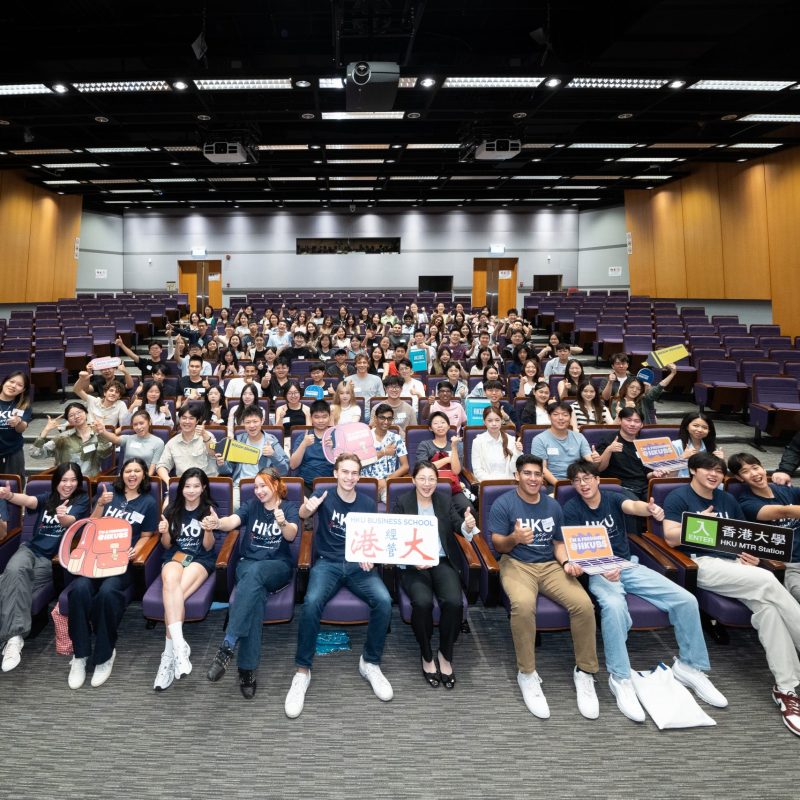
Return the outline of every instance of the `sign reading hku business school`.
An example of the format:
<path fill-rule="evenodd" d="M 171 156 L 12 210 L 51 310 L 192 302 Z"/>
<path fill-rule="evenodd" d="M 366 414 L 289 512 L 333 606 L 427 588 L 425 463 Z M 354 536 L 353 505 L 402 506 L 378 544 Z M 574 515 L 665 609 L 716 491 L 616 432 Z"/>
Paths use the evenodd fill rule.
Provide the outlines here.
<path fill-rule="evenodd" d="M 791 560 L 792 547 L 794 531 L 789 528 L 761 523 L 714 517 L 684 512 L 682 516 L 681 544 L 687 547 L 712 550 L 735 554 L 748 553 L 758 558 L 787 562 Z"/>
<path fill-rule="evenodd" d="M 414 566 L 436 566 L 439 562 L 439 543 L 438 520 L 433 516 L 419 516 L 350 512 L 346 518 L 346 560 L 352 562 L 365 562 Z"/>

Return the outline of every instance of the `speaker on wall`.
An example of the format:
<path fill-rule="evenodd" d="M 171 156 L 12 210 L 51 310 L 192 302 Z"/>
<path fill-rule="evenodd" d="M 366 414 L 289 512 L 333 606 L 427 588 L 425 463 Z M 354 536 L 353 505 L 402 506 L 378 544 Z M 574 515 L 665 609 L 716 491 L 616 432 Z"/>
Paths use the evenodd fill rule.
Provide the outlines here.
<path fill-rule="evenodd" d="M 348 64 L 345 83 L 346 93 L 346 111 L 387 111 L 392 110 L 396 96 L 399 80 L 399 64 L 394 62 L 373 62 L 359 61 Z"/>

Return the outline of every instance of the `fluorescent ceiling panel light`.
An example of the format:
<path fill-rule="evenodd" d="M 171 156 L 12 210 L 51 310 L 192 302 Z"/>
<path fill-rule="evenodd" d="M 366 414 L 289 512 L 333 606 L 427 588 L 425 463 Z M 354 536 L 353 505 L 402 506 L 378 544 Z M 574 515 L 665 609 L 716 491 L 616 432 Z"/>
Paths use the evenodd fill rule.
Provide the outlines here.
<path fill-rule="evenodd" d="M 200 203 L 209 204 L 218 204 L 226 202 L 223 198 L 213 200 L 208 200 L 204 199 L 200 200 L 190 200 L 186 202 L 194 204 L 202 204 Z"/>
<path fill-rule="evenodd" d="M 436 202 L 455 203 L 464 202 L 464 198 L 443 198 L 438 197 L 434 198 L 427 198 L 426 202 Z"/>
<path fill-rule="evenodd" d="M 395 198 L 391 199 L 385 198 L 380 198 L 378 202 L 385 203 L 396 203 L 413 202 L 417 202 L 417 198 Z"/>
<path fill-rule="evenodd" d="M 522 198 L 523 202 L 552 202 L 558 199 L 554 197 L 537 197 L 533 198 Z"/>
<path fill-rule="evenodd" d="M 544 81 L 544 77 L 522 77 L 518 76 L 506 77 L 496 76 L 498 77 L 450 77 L 446 78 L 443 84 L 443 88 L 511 88 L 536 88 Z"/>
<path fill-rule="evenodd" d="M 338 77 L 319 78 L 319 89 L 344 89 L 344 82 L 342 78 Z"/>
<path fill-rule="evenodd" d="M 86 151 L 94 154 L 129 153 L 133 153 L 150 152 L 150 148 L 146 147 L 112 147 L 90 148 L 86 147 Z"/>
<path fill-rule="evenodd" d="M 258 150 L 263 151 L 303 151 L 308 150 L 308 144 L 278 144 L 276 145 L 258 145 Z"/>
<path fill-rule="evenodd" d="M 122 178 L 112 178 L 108 179 L 99 179 L 91 180 L 88 182 L 94 185 L 127 184 L 136 184 L 140 182 L 138 179 Z"/>
<path fill-rule="evenodd" d="M 450 180 L 454 181 L 459 180 L 468 180 L 489 181 L 498 180 L 502 178 L 502 176 L 488 175 L 483 175 L 479 176 L 473 175 L 458 175 L 454 176 L 450 176 Z"/>
<path fill-rule="evenodd" d="M 588 201 L 598 201 L 602 199 L 603 198 L 597 197 L 576 197 L 578 198 L 572 197 L 574 198 L 569 198 L 569 200 L 574 201 L 581 201 L 579 202 Z"/>
<path fill-rule="evenodd" d="M 98 163 L 90 162 L 77 162 L 73 163 L 51 163 L 43 164 L 44 167 L 50 169 L 86 168 L 98 168 L 102 165 Z"/>
<path fill-rule="evenodd" d="M 619 180 L 624 176 L 614 175 L 573 175 L 572 178 L 574 180 L 579 180 L 596 181 L 600 180 L 604 181 Z"/>
<path fill-rule="evenodd" d="M 575 77 L 568 83 L 566 88 L 618 89 L 659 89 L 667 83 L 667 79 L 633 78 L 611 78 L 589 77 Z"/>
<path fill-rule="evenodd" d="M 72 154 L 73 151 L 69 149 L 57 148 L 52 149 L 34 149 L 12 150 L 10 152 L 15 155 L 23 156 L 44 155 L 67 155 Z"/>
<path fill-rule="evenodd" d="M 525 150 L 534 149 L 549 149 L 553 147 L 553 143 L 526 143 L 522 145 L 522 149 L 527 149 Z"/>
<path fill-rule="evenodd" d="M 167 146 L 163 149 L 170 152 L 199 152 L 200 148 L 198 146 L 188 145 L 183 145 L 181 146 Z"/>
<path fill-rule="evenodd" d="M 666 163 L 670 162 L 674 162 L 678 160 L 677 158 L 667 157 L 625 157 L 617 159 L 618 162 L 652 163 L 657 162 L 662 162 Z"/>
<path fill-rule="evenodd" d="M 327 180 L 334 181 L 371 181 L 378 180 L 378 176 L 329 176 Z"/>
<path fill-rule="evenodd" d="M 597 185 L 568 185 L 555 185 L 553 188 L 557 190 L 596 190 L 604 187 Z"/>
<path fill-rule="evenodd" d="M 774 143 L 761 142 L 757 143 L 737 143 L 729 146 L 729 149 L 770 149 L 782 146 L 784 143 Z"/>
<path fill-rule="evenodd" d="M 299 181 L 306 182 L 316 181 L 317 177 L 297 176 L 293 177 L 270 177 L 269 180 L 271 182 L 295 182 Z"/>
<path fill-rule="evenodd" d="M 385 159 L 330 159 L 326 162 L 330 165 L 371 164 L 383 164 Z"/>
<path fill-rule="evenodd" d="M 329 187 L 328 191 L 346 191 L 350 192 L 357 191 L 373 191 L 373 187 Z"/>
<path fill-rule="evenodd" d="M 183 202 L 180 200 L 147 200 L 146 202 L 150 204 L 173 204 Z"/>
<path fill-rule="evenodd" d="M 390 176 L 390 181 L 434 181 L 439 179 L 439 176 L 432 175 L 414 176 L 403 175 L 401 176 Z"/>
<path fill-rule="evenodd" d="M 398 88 L 404 89 L 415 88 L 417 81 L 417 77 L 400 77 L 398 83 Z"/>
<path fill-rule="evenodd" d="M 115 194 L 119 194 L 124 193 L 129 194 L 134 193 L 143 194 L 148 193 L 150 194 L 155 193 L 155 189 L 112 189 L 109 193 Z"/>
<path fill-rule="evenodd" d="M 627 149 L 635 146 L 635 143 L 573 143 L 568 145 L 568 148 L 575 149 Z"/>
<path fill-rule="evenodd" d="M 320 117 L 324 120 L 342 121 L 353 120 L 402 120 L 405 115 L 405 111 L 388 111 L 372 112 L 368 111 L 356 112 L 348 112 L 322 112 Z"/>
<path fill-rule="evenodd" d="M 48 185 L 73 185 L 81 183 L 77 180 L 47 180 L 42 182 Z"/>
<path fill-rule="evenodd" d="M 148 182 L 153 183 L 180 183 L 197 182 L 198 179 L 191 177 L 182 177 L 180 178 L 151 178 L 147 179 Z"/>
<path fill-rule="evenodd" d="M 113 81 L 72 83 L 73 87 L 78 91 L 82 93 L 102 93 L 125 92 L 162 91 L 171 91 L 171 86 L 166 81 L 158 80 L 150 81 Z"/>
<path fill-rule="evenodd" d="M 773 122 L 777 123 L 790 122 L 800 122 L 800 114 L 749 114 L 739 118 L 738 121 L 743 122 Z"/>
<path fill-rule="evenodd" d="M 26 95 L 45 94 L 52 93 L 51 89 L 43 84 L 39 83 L 31 84 L 14 84 L 0 85 L 0 95 L 4 96 L 19 95 Z"/>
<path fill-rule="evenodd" d="M 717 143 L 698 143 L 678 142 L 676 143 L 655 143 L 648 146 L 652 149 L 705 149 L 717 147 Z"/>
<path fill-rule="evenodd" d="M 290 78 L 271 79 L 263 78 L 255 79 L 204 79 L 194 80 L 195 86 L 201 90 L 257 90 L 292 89 L 292 82 Z"/>
<path fill-rule="evenodd" d="M 406 147 L 407 150 L 427 149 L 457 149 L 461 146 L 459 143 L 409 143 Z"/>
<path fill-rule="evenodd" d="M 106 204 L 123 204 L 128 205 L 137 201 L 129 200 L 104 200 L 106 201 L 102 201 Z"/>
<path fill-rule="evenodd" d="M 559 180 L 564 176 L 558 175 L 514 175 L 510 177 L 513 180 L 544 180 L 546 181 Z"/>
<path fill-rule="evenodd" d="M 645 180 L 649 181 L 658 180 L 666 180 L 674 177 L 670 175 L 636 175 L 631 177 L 634 180 Z"/>
<path fill-rule="evenodd" d="M 794 84 L 796 81 L 776 81 L 754 80 L 700 80 L 689 86 L 688 89 L 693 90 L 746 91 L 780 91 Z"/>
<path fill-rule="evenodd" d="M 239 183 L 248 182 L 257 182 L 258 178 L 254 177 L 246 176 L 238 176 L 234 177 L 216 177 L 208 178 L 209 181 L 214 183 L 223 182 Z"/>
<path fill-rule="evenodd" d="M 350 150 L 354 149 L 371 150 L 382 150 L 391 148 L 389 144 L 329 144 L 325 145 L 325 150 Z"/>

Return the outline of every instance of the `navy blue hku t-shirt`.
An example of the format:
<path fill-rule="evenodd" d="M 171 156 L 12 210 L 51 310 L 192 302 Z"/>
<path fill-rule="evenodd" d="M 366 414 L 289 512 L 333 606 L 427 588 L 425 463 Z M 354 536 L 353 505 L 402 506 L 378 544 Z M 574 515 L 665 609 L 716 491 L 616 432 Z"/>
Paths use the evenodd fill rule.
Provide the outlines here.
<path fill-rule="evenodd" d="M 622 505 L 626 498 L 618 492 L 600 490 L 600 503 L 596 509 L 590 508 L 580 496 L 573 497 L 564 507 L 564 524 L 568 526 L 605 526 L 614 555 L 621 558 L 630 559 L 629 541 L 625 527 L 625 519 Z"/>
<path fill-rule="evenodd" d="M 318 526 L 315 535 L 315 543 L 318 556 L 327 559 L 345 561 L 346 516 L 351 512 L 364 513 L 375 513 L 377 509 L 375 501 L 358 492 L 355 499 L 352 503 L 345 502 L 339 495 L 336 487 L 332 487 L 327 490 L 327 496 L 317 510 L 318 520 Z M 313 497 L 321 497 L 325 490 L 318 489 L 314 491 Z"/>
<path fill-rule="evenodd" d="M 11 420 L 19 415 L 25 423 L 30 423 L 32 416 L 32 410 L 29 406 L 23 410 L 17 407 L 17 398 L 9 401 L 0 401 L 0 456 L 6 456 L 18 452 L 23 446 L 23 437 L 11 425 Z"/>
<path fill-rule="evenodd" d="M 682 512 L 700 513 L 710 506 L 713 506 L 713 515 L 717 517 L 741 520 L 745 517 L 741 508 L 734 497 L 728 493 L 718 488 L 713 491 L 712 499 L 705 498 L 696 493 L 688 484 L 669 493 L 663 505 L 666 520 L 682 523 Z M 715 556 L 725 558 L 736 558 L 735 554 L 712 551 L 690 546 L 680 546 L 679 549 L 689 555 L 706 556 Z"/>
<path fill-rule="evenodd" d="M 150 493 L 139 495 L 131 500 L 127 500 L 124 494 L 114 491 L 112 501 L 104 508 L 103 517 L 113 517 L 126 520 L 131 524 L 132 530 L 131 547 L 135 545 L 143 532 L 153 532 L 157 529 L 160 517 L 155 500 Z"/>
<path fill-rule="evenodd" d="M 752 521 L 758 521 L 758 513 L 765 505 L 800 505 L 800 489 L 793 486 L 770 485 L 774 495 L 774 498 L 766 498 L 755 495 L 748 487 L 739 497 L 739 502 L 746 519 Z M 793 563 L 800 562 L 800 519 L 794 518 L 784 518 L 768 521 L 768 524 L 791 528 L 794 532 L 791 559 Z"/>
<path fill-rule="evenodd" d="M 268 510 L 256 497 L 241 506 L 235 513 L 241 519 L 240 530 L 240 557 L 250 560 L 282 559 L 291 561 L 290 544 L 282 535 L 281 529 L 275 521 L 274 511 Z M 280 507 L 284 514 L 287 522 L 298 525 L 298 537 L 302 531 L 299 516 L 299 503 L 292 501 L 282 500 Z"/>
<path fill-rule="evenodd" d="M 534 504 L 525 502 L 519 495 L 517 491 L 512 489 L 492 504 L 489 519 L 489 527 L 492 534 L 507 536 L 513 533 L 517 519 L 521 519 L 523 527 L 531 527 L 534 535 L 533 541 L 530 545 L 518 544 L 507 554 L 516 559 L 528 563 L 542 563 L 554 560 L 553 540 L 564 541 L 560 530 L 563 523 L 563 513 L 560 505 L 544 493 L 540 493 L 539 502 Z"/>
<path fill-rule="evenodd" d="M 37 502 L 37 514 L 32 539 L 25 543 L 35 554 L 48 558 L 52 557 L 57 551 L 64 533 L 66 529 L 59 523 L 55 511 L 51 514 L 44 510 L 50 493 L 35 495 Z M 89 504 L 88 495 L 84 493 L 71 501 L 67 505 L 67 513 L 77 520 L 84 519 L 89 516 Z"/>
<path fill-rule="evenodd" d="M 194 510 L 184 510 L 181 515 L 178 534 L 175 538 L 175 543 L 164 553 L 163 563 L 169 562 L 178 551 L 192 556 L 194 561 L 200 563 L 210 572 L 214 570 L 215 564 L 215 557 L 214 548 L 206 550 L 203 544 L 204 532 L 201 525 L 202 516 L 199 508 Z"/>

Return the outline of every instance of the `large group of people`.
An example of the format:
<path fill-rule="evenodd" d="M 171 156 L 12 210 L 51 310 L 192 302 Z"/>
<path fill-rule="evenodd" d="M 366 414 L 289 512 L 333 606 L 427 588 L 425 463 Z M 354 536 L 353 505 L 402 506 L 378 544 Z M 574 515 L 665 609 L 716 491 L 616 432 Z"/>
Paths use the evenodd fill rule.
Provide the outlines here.
<path fill-rule="evenodd" d="M 391 614 L 391 597 L 376 564 L 348 562 L 344 556 L 345 520 L 349 512 L 375 512 L 376 500 L 358 488 L 360 477 L 376 479 L 378 503 L 385 504 L 392 480 L 410 475 L 412 486 L 391 501 L 392 514 L 436 517 L 440 543 L 437 567 L 398 569 L 398 583 L 410 599 L 420 670 L 428 687 L 455 688 L 454 648 L 463 620 L 461 547 L 482 535 L 498 555 L 501 586 L 507 598 L 521 694 L 526 707 L 540 719 L 550 715 L 535 662 L 537 595 L 549 596 L 567 611 L 575 652 L 573 674 L 579 712 L 591 720 L 600 714 L 594 676 L 599 671 L 594 604 L 598 605 L 609 688 L 623 714 L 639 723 L 646 718 L 633 687 L 626 642 L 631 622 L 624 595 L 637 594 L 668 614 L 678 643 L 673 676 L 714 707 L 728 702 L 707 676 L 710 666 L 694 595 L 645 566 L 592 575 L 584 588 L 580 564 L 569 560 L 561 536 L 562 525 L 605 525 L 615 556 L 632 559 L 627 532 L 639 531 L 648 517 L 663 525 L 665 543 L 679 548 L 682 512 L 765 521 L 800 528 L 800 491 L 790 485 L 800 458 L 800 439 L 792 442 L 772 484 L 759 461 L 745 452 L 724 459 L 711 418 L 699 411 L 685 415 L 673 445 L 684 466 L 672 471 L 646 469 L 634 446 L 645 424 L 655 422 L 655 405 L 677 373 L 674 365 L 652 386 L 630 373 L 626 354 L 614 355 L 607 377 L 585 375 L 579 348 L 554 334 L 543 348 L 532 344 L 533 329 L 511 309 L 504 320 L 439 305 L 428 313 L 412 304 L 398 317 L 389 305 L 381 315 L 340 309 L 336 318 L 292 308 L 197 313 L 167 328 L 168 347 L 152 342 L 145 357 L 118 340 L 118 348 L 141 370 L 137 380 L 124 366 L 97 374 L 81 371 L 63 415 L 48 418 L 34 445 L 33 457 L 54 457 L 51 492 L 33 496 L 0 486 L 0 518 L 10 502 L 36 515 L 31 539 L 21 543 L 0 577 L 0 638 L 3 672 L 17 668 L 31 623 L 31 598 L 51 577 L 51 559 L 66 528 L 88 515 L 127 518 L 133 531 L 129 559 L 135 562 L 150 537 L 159 540 L 166 638 L 153 688 L 161 692 L 192 671 L 191 649 L 184 635 L 185 601 L 214 573 L 219 532 L 240 530 L 235 595 L 226 632 L 206 675 L 218 682 L 236 656 L 241 694 L 251 700 L 256 694 L 264 602 L 290 581 L 295 567 L 291 545 L 315 517 L 314 552 L 298 630 L 294 675 L 284 704 L 287 717 L 298 717 L 304 708 L 323 608 L 345 586 L 369 606 L 369 621 L 359 671 L 380 700 L 391 701 L 394 692 L 380 665 Z M 749 607 L 774 678 L 772 695 L 788 728 L 800 735 L 800 604 L 800 539 L 797 535 L 784 586 L 747 553 L 736 559 L 693 552 L 700 588 L 740 600 Z M 67 684 L 78 690 L 93 663 L 92 686 L 102 685 L 112 673 L 119 627 L 133 580 L 131 570 L 103 579 L 75 578 L 70 585 L 68 623 L 74 651 Z M 0 382 L 0 468 L 24 476 L 23 433 L 32 419 L 29 378 L 15 371 Z M 322 441 L 331 425 L 369 422 L 377 459 L 368 465 L 348 452 L 329 462 Z M 514 482 L 486 513 L 487 531 L 479 531 L 476 519 L 479 484 L 496 478 Z M 220 515 L 210 495 L 209 477 L 231 476 L 234 513 Z M 464 453 L 469 399 L 482 399 L 483 430 Z M 650 497 L 649 480 L 666 476 L 687 479 L 658 506 Z M 255 463 L 227 460 L 218 444 L 225 437 L 258 451 Z M 303 481 L 303 502 L 287 501 L 284 477 L 291 473 Z M 172 475 L 180 480 L 163 508 L 158 508 L 150 481 L 169 487 Z M 406 429 L 419 422 L 429 429 L 409 457 Z M 721 487 L 729 473 L 746 486 L 738 501 Z M 564 507 L 551 494 L 565 480 L 576 494 Z M 605 425 L 606 435 L 592 446 L 582 432 L 590 425 Z M 121 465 L 114 475 L 103 472 L 114 447 L 119 448 Z M 527 423 L 540 427 L 526 449 L 519 428 Z M 241 480 L 253 479 L 254 497 L 242 502 Z M 90 509 L 85 479 L 95 479 L 94 504 Z M 434 647 L 434 598 L 439 614 L 438 647 Z M 618 479 L 614 491 L 602 487 L 600 477 Z M 334 481 L 324 489 L 314 485 L 319 477 Z M 436 491 L 443 478 L 451 492 Z"/>

